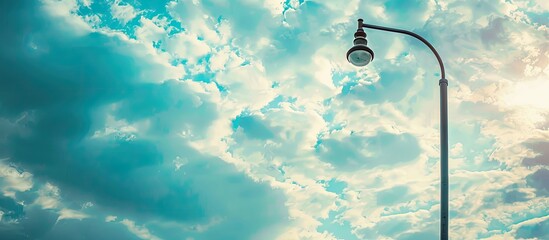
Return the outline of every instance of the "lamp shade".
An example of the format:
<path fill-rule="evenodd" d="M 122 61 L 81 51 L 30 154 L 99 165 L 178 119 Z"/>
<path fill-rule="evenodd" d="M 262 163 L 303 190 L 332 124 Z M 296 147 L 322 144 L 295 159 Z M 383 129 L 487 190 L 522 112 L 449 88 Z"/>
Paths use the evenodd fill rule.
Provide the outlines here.
<path fill-rule="evenodd" d="M 358 44 L 349 49 L 347 53 L 347 60 L 352 64 L 359 67 L 364 66 L 368 64 L 372 61 L 374 57 L 374 53 L 373 52 L 370 48 L 365 45 L 359 44 Z"/>

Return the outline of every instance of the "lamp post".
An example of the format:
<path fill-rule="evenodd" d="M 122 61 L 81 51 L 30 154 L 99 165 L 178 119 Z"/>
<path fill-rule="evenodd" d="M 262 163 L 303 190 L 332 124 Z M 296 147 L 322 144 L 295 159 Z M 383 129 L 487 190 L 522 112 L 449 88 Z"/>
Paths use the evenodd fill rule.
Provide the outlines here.
<path fill-rule="evenodd" d="M 439 80 L 440 96 L 440 155 L 441 188 L 440 203 L 440 240 L 448 240 L 448 226 L 449 222 L 448 215 L 448 144 L 448 120 L 447 97 L 447 90 L 448 82 L 445 76 L 445 69 L 441 57 L 433 46 L 425 39 L 419 35 L 410 31 L 367 24 L 363 23 L 363 19 L 358 19 L 358 28 L 355 34 L 354 45 L 347 53 L 347 58 L 349 62 L 356 66 L 361 67 L 366 65 L 372 61 L 374 57 L 374 53 L 367 45 L 366 34 L 362 28 L 366 28 L 404 34 L 411 36 L 419 40 L 429 47 L 436 57 L 440 67 L 441 79 Z"/>

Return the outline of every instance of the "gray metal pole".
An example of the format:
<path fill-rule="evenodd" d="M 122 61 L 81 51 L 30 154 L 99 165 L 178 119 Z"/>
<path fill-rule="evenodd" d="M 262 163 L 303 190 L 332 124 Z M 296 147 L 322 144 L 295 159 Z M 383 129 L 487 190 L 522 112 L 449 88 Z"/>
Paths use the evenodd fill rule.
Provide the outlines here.
<path fill-rule="evenodd" d="M 448 217 L 449 205 L 449 191 L 448 154 L 448 116 L 447 95 L 447 91 L 448 81 L 444 78 L 439 81 L 440 93 L 440 144 L 441 148 L 440 150 L 441 160 L 440 164 L 441 184 L 441 196 L 440 194 L 441 207 L 440 212 L 441 216 L 440 229 L 441 233 L 440 238 L 442 240 L 448 240 L 449 215 Z"/>
<path fill-rule="evenodd" d="M 440 206 L 441 204 L 440 213 L 440 240 L 448 240 L 449 216 L 448 214 L 449 210 L 449 189 L 448 160 L 448 117 L 447 94 L 448 81 L 445 77 L 445 71 L 443 62 L 440 56 L 434 47 L 426 39 L 415 33 L 406 30 L 391 28 L 368 24 L 364 24 L 362 19 L 358 19 L 358 25 L 360 30 L 363 27 L 373 29 L 404 34 L 409 35 L 419 40 L 429 47 L 436 57 L 440 67 L 441 77 L 439 81 L 440 93 L 440 152 L 441 156 L 440 169 L 441 177 L 440 181 L 441 185 Z"/>

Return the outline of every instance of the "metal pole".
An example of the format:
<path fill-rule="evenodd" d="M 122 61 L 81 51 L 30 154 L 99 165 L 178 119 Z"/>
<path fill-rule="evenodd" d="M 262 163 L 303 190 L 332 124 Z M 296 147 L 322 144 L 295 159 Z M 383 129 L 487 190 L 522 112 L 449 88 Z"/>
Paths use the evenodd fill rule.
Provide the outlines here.
<path fill-rule="evenodd" d="M 448 82 L 445 76 L 445 71 L 443 62 L 440 56 L 434 47 L 426 39 L 415 33 L 405 30 L 385 27 L 363 23 L 363 19 L 358 19 L 358 25 L 360 30 L 363 27 L 379 30 L 409 35 L 423 42 L 434 54 L 439 64 L 441 75 L 441 79 L 439 80 L 440 94 L 440 151 L 441 157 L 440 168 L 441 177 L 440 181 L 441 185 L 440 204 L 441 205 L 440 212 L 440 240 L 448 240 L 449 216 L 448 217 L 449 207 L 448 203 L 449 201 L 449 193 L 448 156 L 448 118 L 447 95 L 447 90 Z"/>
<path fill-rule="evenodd" d="M 441 160 L 440 164 L 441 182 L 441 192 L 440 199 L 441 203 L 440 216 L 441 217 L 440 224 L 440 240 L 448 240 L 448 236 L 449 218 L 448 214 L 449 206 L 448 204 L 449 200 L 449 188 L 448 184 L 449 180 L 448 171 L 448 118 L 447 95 L 447 90 L 448 82 L 446 79 L 442 79 L 439 81 L 440 93 L 440 144 L 441 148 L 440 151 Z"/>

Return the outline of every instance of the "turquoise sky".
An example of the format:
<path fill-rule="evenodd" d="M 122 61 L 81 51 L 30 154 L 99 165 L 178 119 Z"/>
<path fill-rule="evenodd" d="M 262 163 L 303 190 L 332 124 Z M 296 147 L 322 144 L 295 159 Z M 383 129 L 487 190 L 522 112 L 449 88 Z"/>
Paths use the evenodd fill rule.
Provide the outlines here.
<path fill-rule="evenodd" d="M 366 23 L 408 29 L 425 37 L 437 48 L 444 61 L 449 82 L 450 206 L 450 235 L 452 239 L 549 239 L 549 2 L 544 0 L 473 1 L 441 0 L 333 0 L 317 1 L 295 0 L 16 0 L 0 2 L 0 239 L 141 239 L 222 240 L 437 239 L 439 228 L 439 72 L 435 58 L 421 42 L 407 36 L 366 29 L 370 46 L 376 54 L 373 63 L 359 69 L 346 62 L 345 53 L 352 44 L 357 18 L 364 18 Z"/>

